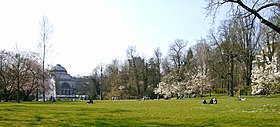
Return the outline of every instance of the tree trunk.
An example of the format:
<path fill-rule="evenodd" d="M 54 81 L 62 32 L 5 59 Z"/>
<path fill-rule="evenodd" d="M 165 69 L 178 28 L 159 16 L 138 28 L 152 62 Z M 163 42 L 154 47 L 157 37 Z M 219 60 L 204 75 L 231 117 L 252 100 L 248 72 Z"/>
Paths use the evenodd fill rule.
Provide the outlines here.
<path fill-rule="evenodd" d="M 234 78 L 233 74 L 234 72 L 234 66 L 233 59 L 233 55 L 231 52 L 230 57 L 230 59 L 231 63 L 230 61 L 231 67 L 230 77 L 229 92 L 229 96 L 232 97 L 234 96 L 234 80 L 233 82 Z"/>
<path fill-rule="evenodd" d="M 39 101 L 39 89 L 37 87 L 36 92 L 36 101 Z"/>

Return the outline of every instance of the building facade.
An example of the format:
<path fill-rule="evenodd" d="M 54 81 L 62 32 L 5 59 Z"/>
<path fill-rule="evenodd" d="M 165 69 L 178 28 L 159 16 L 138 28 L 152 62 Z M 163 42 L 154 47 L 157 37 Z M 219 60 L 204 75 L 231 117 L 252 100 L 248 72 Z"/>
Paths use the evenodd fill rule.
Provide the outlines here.
<path fill-rule="evenodd" d="M 76 82 L 75 78 L 71 76 L 71 75 L 67 73 L 67 71 L 64 67 L 59 64 L 55 65 L 50 71 L 52 76 L 53 76 L 55 89 L 55 97 L 58 98 L 76 98 Z"/>

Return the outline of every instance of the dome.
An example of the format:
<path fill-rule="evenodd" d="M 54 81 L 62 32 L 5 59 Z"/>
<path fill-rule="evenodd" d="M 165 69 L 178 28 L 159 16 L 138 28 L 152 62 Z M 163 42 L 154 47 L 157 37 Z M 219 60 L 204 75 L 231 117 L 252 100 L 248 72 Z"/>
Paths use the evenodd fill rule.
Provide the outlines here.
<path fill-rule="evenodd" d="M 59 64 L 58 64 L 52 68 L 51 71 L 54 72 L 63 72 L 67 73 L 67 72 L 65 68 Z"/>

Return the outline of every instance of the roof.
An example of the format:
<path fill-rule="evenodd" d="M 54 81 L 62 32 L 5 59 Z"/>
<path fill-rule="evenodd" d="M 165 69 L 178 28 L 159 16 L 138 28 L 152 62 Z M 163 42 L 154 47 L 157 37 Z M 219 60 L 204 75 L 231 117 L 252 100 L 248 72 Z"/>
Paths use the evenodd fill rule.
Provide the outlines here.
<path fill-rule="evenodd" d="M 51 71 L 54 72 L 62 72 L 67 73 L 67 71 L 64 67 L 59 64 L 58 64 L 52 68 Z"/>

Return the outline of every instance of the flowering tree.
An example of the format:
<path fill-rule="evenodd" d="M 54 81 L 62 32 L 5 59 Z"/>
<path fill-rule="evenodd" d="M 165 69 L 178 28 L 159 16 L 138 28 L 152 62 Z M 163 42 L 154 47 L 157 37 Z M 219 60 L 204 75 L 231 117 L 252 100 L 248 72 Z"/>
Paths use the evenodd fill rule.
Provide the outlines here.
<path fill-rule="evenodd" d="M 252 90 L 251 94 L 256 95 L 261 94 L 265 94 L 267 95 L 272 93 L 279 92 L 280 84 L 280 73 L 277 69 L 277 58 L 275 53 L 271 60 L 269 60 L 268 56 L 257 55 L 256 60 L 253 62 L 254 64 L 252 72 Z"/>
<path fill-rule="evenodd" d="M 165 98 L 169 98 L 172 97 L 172 94 L 178 92 L 178 87 L 176 81 L 175 83 L 175 78 L 172 74 L 169 74 L 165 75 L 162 79 L 163 81 L 159 83 L 157 88 L 155 88 L 154 93 L 159 95 L 163 95 Z"/>
<path fill-rule="evenodd" d="M 201 69 L 198 69 L 196 72 L 191 75 L 189 75 L 189 79 L 186 86 L 187 91 L 188 95 L 192 93 L 199 93 L 202 97 L 204 92 L 205 91 L 211 89 L 212 86 L 211 85 L 209 78 L 209 76 L 202 72 Z"/>

